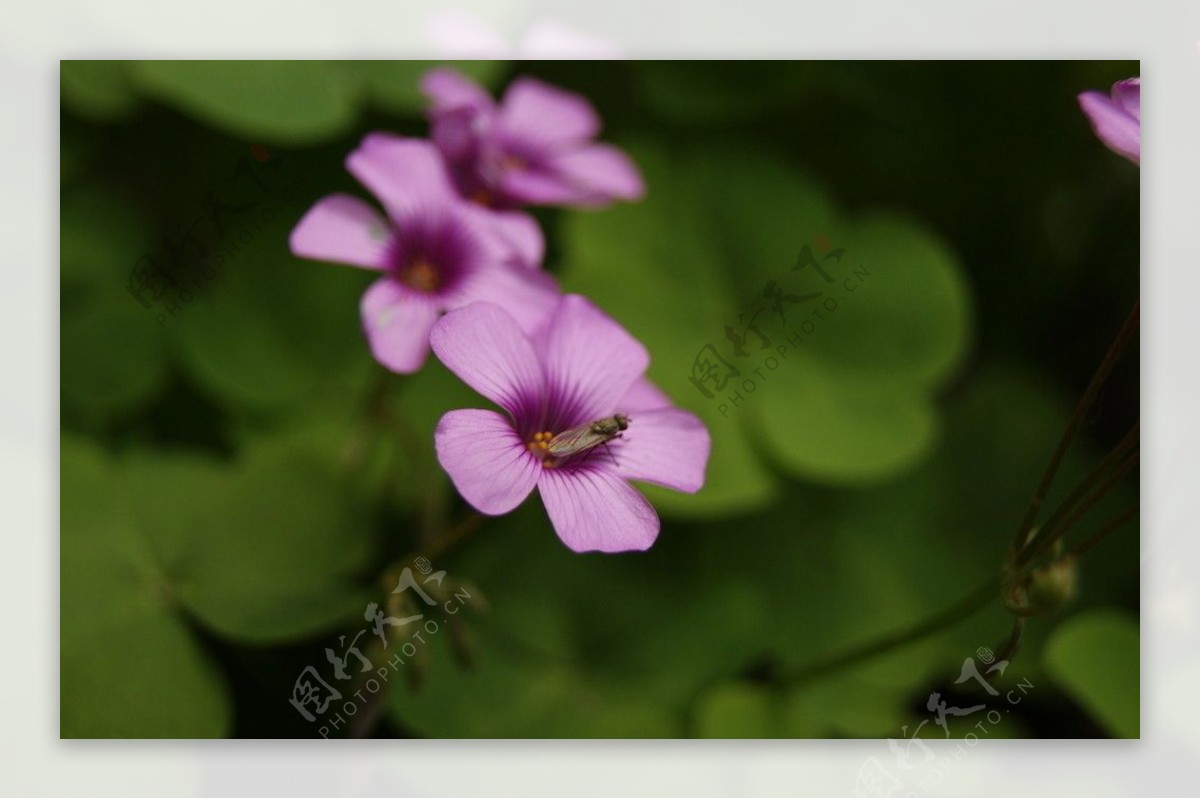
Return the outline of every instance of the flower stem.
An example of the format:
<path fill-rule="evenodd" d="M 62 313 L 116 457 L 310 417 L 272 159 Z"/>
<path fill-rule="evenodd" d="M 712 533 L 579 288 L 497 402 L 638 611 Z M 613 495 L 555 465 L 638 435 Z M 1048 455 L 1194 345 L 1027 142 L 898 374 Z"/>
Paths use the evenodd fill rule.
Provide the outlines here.
<path fill-rule="evenodd" d="M 1019 526 L 1016 531 L 1012 547 L 1014 553 L 1019 552 L 1024 546 L 1051 485 L 1072 442 L 1087 413 L 1132 336 L 1137 331 L 1140 312 L 1140 299 L 1134 305 L 1081 398 L 1050 459 Z"/>
<path fill-rule="evenodd" d="M 1014 616 L 1013 626 L 1007 639 L 996 658 L 997 661 L 1004 661 L 1009 660 L 1015 656 L 1019 650 L 1027 619 L 1022 616 Z"/>
<path fill-rule="evenodd" d="M 1072 557 L 1077 558 L 1089 551 L 1102 540 L 1136 516 L 1139 511 L 1139 507 L 1135 505 L 1105 525 L 1089 538 L 1072 549 L 1063 557 Z"/>
<path fill-rule="evenodd" d="M 380 580 L 383 590 L 390 593 L 405 567 L 411 567 L 418 558 L 423 557 L 431 561 L 443 554 L 468 537 L 479 528 L 485 517 L 477 513 L 473 513 L 456 525 L 431 540 L 428 545 L 422 546 L 394 561 L 380 573 Z"/>
<path fill-rule="evenodd" d="M 999 578 L 994 576 L 955 604 L 929 617 L 854 647 L 822 657 L 797 671 L 787 681 L 792 684 L 803 683 L 825 675 L 907 646 L 968 618 L 997 599 L 1000 583 Z"/>
<path fill-rule="evenodd" d="M 1137 465 L 1141 453 L 1135 450 L 1127 455 L 1108 478 L 1083 499 L 1081 503 L 1071 511 L 1069 515 L 1055 527 L 1046 531 L 1044 535 L 1040 536 L 1036 547 L 1025 560 L 1029 562 L 1044 554 L 1077 523 Z"/>
<path fill-rule="evenodd" d="M 1045 549 L 1043 542 L 1048 541 L 1052 543 L 1053 539 L 1058 537 L 1057 531 L 1067 516 L 1089 492 L 1098 481 L 1110 473 L 1112 469 L 1123 461 L 1130 451 L 1138 446 L 1140 439 L 1140 422 L 1134 424 L 1122 439 L 1091 473 L 1068 495 L 1043 527 L 1031 540 L 1025 542 L 1025 547 L 1017 554 L 1016 563 L 1020 565 L 1026 563 Z"/>
<path fill-rule="evenodd" d="M 1034 568 L 1032 561 L 1051 547 L 1133 468 L 1139 458 L 1136 449 L 1140 436 L 1140 423 L 1136 423 L 1117 446 L 1069 496 L 1055 512 L 1041 533 L 1031 540 L 1030 533 L 1068 450 L 1089 410 L 1138 327 L 1141 301 L 1136 301 L 1080 399 L 1043 473 L 1017 530 L 1010 551 L 1011 562 L 1018 567 L 1004 578 L 993 577 L 952 606 L 929 617 L 856 646 L 821 657 L 789 676 L 787 683 L 803 683 L 830 673 L 905 647 L 968 618 L 994 601 L 1003 585 L 1021 578 Z M 1136 507 L 1103 528 L 1068 556 L 1079 557 L 1136 513 Z M 1000 660 L 1012 657 L 1018 650 L 1027 621 L 1018 616 L 1001 651 Z M 1096 489 L 1091 488 L 1109 472 L 1110 476 Z"/>

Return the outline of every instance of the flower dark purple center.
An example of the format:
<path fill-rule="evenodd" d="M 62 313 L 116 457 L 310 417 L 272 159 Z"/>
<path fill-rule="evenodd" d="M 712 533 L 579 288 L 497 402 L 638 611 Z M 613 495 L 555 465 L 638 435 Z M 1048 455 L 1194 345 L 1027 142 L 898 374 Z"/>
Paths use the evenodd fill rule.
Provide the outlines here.
<path fill-rule="evenodd" d="M 509 173 L 537 169 L 542 155 L 535 150 L 514 142 L 502 142 L 489 147 L 481 147 L 468 159 L 464 159 L 452 167 L 452 172 L 460 191 L 474 202 L 485 207 L 500 208 L 516 207 L 521 204 L 508 197 L 503 188 L 505 177 Z"/>
<path fill-rule="evenodd" d="M 387 258 L 387 270 L 404 285 L 426 294 L 441 294 L 453 289 L 474 269 L 479 256 L 479 246 L 469 229 L 451 213 L 441 211 L 416 214 L 396 222 Z"/>

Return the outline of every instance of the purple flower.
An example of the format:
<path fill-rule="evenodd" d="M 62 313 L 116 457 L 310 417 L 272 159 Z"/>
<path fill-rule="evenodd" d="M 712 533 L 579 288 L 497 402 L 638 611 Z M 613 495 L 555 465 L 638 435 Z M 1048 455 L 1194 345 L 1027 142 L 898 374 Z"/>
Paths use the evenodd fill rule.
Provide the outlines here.
<path fill-rule="evenodd" d="M 483 89 L 453 69 L 439 68 L 424 75 L 420 87 L 431 100 L 432 138 L 445 157 L 463 196 L 494 207 L 513 207 L 525 204 L 591 206 L 603 205 L 617 199 L 634 200 L 644 195 L 644 183 L 635 165 L 619 148 L 591 142 L 600 130 L 600 120 L 590 103 L 583 97 L 526 77 L 513 81 L 498 106 Z"/>
<path fill-rule="evenodd" d="M 1081 108 L 1089 120 L 1097 136 L 1111 150 L 1140 166 L 1140 77 L 1117 82 L 1112 87 L 1110 97 L 1095 91 L 1081 93 L 1078 98 Z"/>
<path fill-rule="evenodd" d="M 448 313 L 434 327 L 430 342 L 440 360 L 466 383 L 505 411 L 455 410 L 443 415 L 434 434 L 438 459 L 463 497 L 484 515 L 509 513 L 537 487 L 557 535 L 571 550 L 611 552 L 648 549 L 659 533 L 659 520 L 652 506 L 627 480 L 645 481 L 692 494 L 702 488 L 710 447 L 709 433 L 697 416 L 671 406 L 669 400 L 642 376 L 650 360 L 644 346 L 580 295 L 564 296 L 542 329 L 529 336 L 500 308 L 483 302 Z M 624 420 L 624 432 L 600 445 L 560 457 L 551 453 L 550 439 L 577 426 L 617 418 Z"/>
<path fill-rule="evenodd" d="M 428 354 L 429 331 L 443 312 L 484 298 L 502 307 L 529 330 L 537 326 L 554 307 L 559 293 L 553 280 L 539 269 L 545 241 L 533 218 L 519 211 L 491 211 L 460 200 L 437 150 L 428 142 L 377 133 L 368 135 L 346 161 L 346 168 L 379 199 L 387 213 L 386 219 L 365 202 L 350 195 L 336 194 L 320 199 L 300 221 L 290 235 L 291 252 L 297 256 L 352 265 L 383 272 L 382 277 L 370 286 L 361 300 L 362 320 L 372 353 L 379 362 L 393 371 L 407 373 L 420 369 Z"/>

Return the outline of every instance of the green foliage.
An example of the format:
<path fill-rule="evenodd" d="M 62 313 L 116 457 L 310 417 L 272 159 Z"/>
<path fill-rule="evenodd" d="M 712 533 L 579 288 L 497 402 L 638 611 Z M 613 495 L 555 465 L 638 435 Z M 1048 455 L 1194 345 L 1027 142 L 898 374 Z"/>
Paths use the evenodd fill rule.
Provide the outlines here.
<path fill-rule="evenodd" d="M 123 288 L 122 278 L 128 277 L 128 271 L 147 249 L 150 236 L 137 209 L 123 194 L 95 185 L 83 185 L 64 190 L 62 198 L 60 241 L 60 265 L 65 292 L 80 287 L 116 289 Z"/>
<path fill-rule="evenodd" d="M 89 61 L 65 60 L 61 62 L 60 82 L 63 102 L 77 113 L 101 121 L 119 120 L 132 114 L 137 107 L 137 96 L 131 82 L 129 62 L 110 60 L 95 60 Z"/>
<path fill-rule="evenodd" d="M 86 442 L 63 440 L 63 728 L 68 737 L 200 737 L 220 735 L 229 728 L 229 711 L 221 681 L 188 628 L 193 620 L 221 635 L 259 644 L 309 635 L 358 618 L 366 602 L 360 576 L 372 544 L 361 505 L 328 451 L 315 458 L 294 445 L 282 449 L 269 439 L 247 451 L 244 463 L 230 468 L 205 457 L 138 450 L 119 460 L 105 458 Z M 104 690 L 105 680 L 113 681 L 116 691 Z"/>
<path fill-rule="evenodd" d="M 419 79 L 430 67 L 449 65 L 487 86 L 493 85 L 505 66 L 499 62 L 471 61 L 392 61 L 382 60 L 331 62 L 293 61 L 62 61 L 60 82 L 64 104 L 78 114 L 101 122 L 118 121 L 134 116 L 143 98 L 159 101 L 235 135 L 269 143 L 300 146 L 327 141 L 348 131 L 368 106 L 410 114 L 420 113 L 427 102 L 419 89 Z"/>
<path fill-rule="evenodd" d="M 61 334 L 63 350 L 73 356 L 63 360 L 61 376 L 62 396 L 68 411 L 95 425 L 137 406 L 163 387 L 167 372 L 165 338 L 149 330 L 147 315 L 125 287 L 129 272 L 145 249 L 148 233 L 141 228 L 138 213 L 126 199 L 86 185 L 64 192 L 60 244 L 63 289 Z"/>
<path fill-rule="evenodd" d="M 335 64 L 306 61 L 139 61 L 133 69 L 141 91 L 242 136 L 289 144 L 310 143 L 327 139 L 346 129 L 356 116 L 359 87 L 344 70 Z"/>
<path fill-rule="evenodd" d="M 1140 637 L 1136 620 L 1122 612 L 1098 610 L 1076 616 L 1061 626 L 1047 643 L 1044 655 L 1045 667 L 1052 678 L 1060 685 L 1116 738 L 1140 738 L 1139 647 Z"/>
<path fill-rule="evenodd" d="M 148 499 L 146 512 L 163 514 L 146 525 L 155 531 L 153 541 L 178 601 L 201 621 L 223 635 L 254 641 L 290 640 L 355 618 L 366 603 L 357 577 L 371 551 L 367 518 L 336 470 L 336 462 L 291 449 L 280 451 L 264 445 L 250 451 L 245 463 L 231 471 L 204 462 L 170 461 L 141 456 L 126 465 L 126 479 L 160 499 Z M 204 503 L 187 513 L 180 505 L 194 495 L 204 496 Z"/>
<path fill-rule="evenodd" d="M 61 235 L 62 589 L 62 734 L 68 738 L 312 734 L 286 700 L 301 669 L 312 664 L 330 681 L 323 648 L 363 629 L 366 603 L 384 601 L 379 575 L 400 556 L 425 553 L 485 601 L 442 624 L 427 646 L 390 681 L 381 734 L 471 737 L 894 737 L 981 646 L 998 647 L 1011 621 L 1000 602 L 907 648 L 811 675 L 813 664 L 938 612 L 997 573 L 1017 521 L 1079 393 L 1137 290 L 1136 183 L 1097 146 L 1066 96 L 1128 72 L 1129 65 L 890 65 L 522 64 L 519 71 L 590 94 L 613 141 L 628 148 L 647 178 L 647 199 L 597 210 L 537 211 L 548 237 L 548 264 L 569 291 L 586 293 L 648 345 L 652 378 L 680 405 L 703 417 L 714 439 L 706 486 L 694 497 L 645 486 L 664 524 L 650 552 L 577 556 L 558 542 L 536 495 L 511 515 L 489 520 L 449 553 L 429 548 L 470 514 L 436 461 L 432 431 L 447 409 L 488 405 L 433 359 L 415 376 L 390 375 L 369 358 L 357 308 L 372 272 L 292 258 L 287 234 L 315 198 L 337 190 L 368 196 L 342 169 L 343 156 L 371 129 L 425 132 L 418 80 L 429 62 L 64 62 Z M 1136 528 L 1117 533 L 1080 562 L 1080 590 L 1066 617 L 1033 618 L 1005 680 L 1028 678 L 1038 687 L 992 735 L 1072 735 L 1096 721 L 1113 735 L 1137 735 Z M 245 207 L 200 237 L 208 254 L 189 300 L 172 293 L 145 309 L 127 290 L 135 264 L 207 214 L 207 191 Z M 1046 507 L 1053 508 L 1137 416 L 1137 365 L 1131 352 L 1067 460 Z M 692 380 L 697 355 L 707 346 L 742 373 L 708 398 Z M 1133 480 L 1068 536 L 1075 543 L 1136 500 Z M 498 91 L 514 66 L 472 61 L 457 66 Z M 270 179 L 263 189 L 236 177 L 244 161 Z M 996 122 L 1008 113 L 1025 120 L 1015 133 Z M 817 263 L 795 269 L 806 246 Z M 745 337 L 743 358 L 726 331 Z"/>
<path fill-rule="evenodd" d="M 710 690 L 697 702 L 695 723 L 698 737 L 713 738 L 775 738 L 777 706 L 767 690 L 760 686 L 742 683 L 729 683 Z"/>
<path fill-rule="evenodd" d="M 503 62 L 481 61 L 463 61 L 443 62 L 423 60 L 392 61 L 388 60 L 346 61 L 347 66 L 361 79 L 371 100 L 383 108 L 394 111 L 418 114 L 424 110 L 427 100 L 420 90 L 419 83 L 421 76 L 431 69 L 437 67 L 451 67 L 487 87 L 495 87 L 497 78 L 504 70 Z"/>
<path fill-rule="evenodd" d="M 333 268 L 293 258 L 287 247 L 287 235 L 304 208 L 285 205 L 267 222 L 233 231 L 219 249 L 228 253 L 210 289 L 183 310 L 174 329 L 178 332 L 182 358 L 208 391 L 224 402 L 249 408 L 281 407 L 335 387 L 342 389 L 364 374 L 370 357 L 359 345 L 361 338 L 357 300 L 373 275 L 348 267 Z"/>
<path fill-rule="evenodd" d="M 213 737 L 228 733 L 232 712 L 223 678 L 187 628 L 170 583 L 153 554 L 149 536 L 154 532 L 142 526 L 112 464 L 86 442 L 64 438 L 61 453 L 62 538 L 61 585 L 61 736 L 66 737 Z"/>
<path fill-rule="evenodd" d="M 655 358 L 650 373 L 673 398 L 700 413 L 710 425 L 717 455 L 705 489 L 695 498 L 664 500 L 668 507 L 704 514 L 760 508 L 771 501 L 771 479 L 752 453 L 755 442 L 790 473 L 822 482 L 855 483 L 890 477 L 916 462 L 929 448 L 935 429 L 932 394 L 951 373 L 965 349 L 968 324 L 966 290 L 952 257 L 932 235 L 901 219 L 881 215 L 847 223 L 820 188 L 781 159 L 724 148 L 666 151 L 646 147 L 634 150 L 652 189 L 647 201 L 601 213 L 574 213 L 568 221 L 565 287 L 594 297 L 647 343 Z M 742 374 L 709 399 L 693 383 L 693 362 L 709 344 Z M 802 246 L 822 258 L 829 247 L 846 251 L 840 260 L 794 270 Z M 778 311 L 763 293 L 773 283 L 785 297 Z M 740 354 L 730 347 L 727 331 L 751 339 Z M 761 336 L 741 332 L 748 319 L 756 319 Z"/>
<path fill-rule="evenodd" d="M 63 365 L 61 377 L 64 402 L 90 420 L 101 420 L 138 406 L 161 388 L 166 378 L 167 365 L 163 337 L 148 334 L 147 319 L 135 303 L 111 298 L 96 298 L 73 308 L 71 313 L 64 317 L 61 330 L 62 346 L 77 355 Z"/>

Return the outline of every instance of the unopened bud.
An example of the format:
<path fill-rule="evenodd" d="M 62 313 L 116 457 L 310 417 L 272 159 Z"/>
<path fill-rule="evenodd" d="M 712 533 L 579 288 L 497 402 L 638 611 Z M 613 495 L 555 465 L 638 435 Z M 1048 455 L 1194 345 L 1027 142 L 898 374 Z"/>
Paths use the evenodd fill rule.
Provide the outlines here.
<path fill-rule="evenodd" d="M 1064 557 L 1034 571 L 1020 584 L 1012 588 L 1005 597 L 1005 604 L 1012 613 L 1022 616 L 1029 616 L 1055 613 L 1060 610 L 1075 597 L 1078 587 L 1078 571 L 1075 559 L 1071 557 Z"/>

